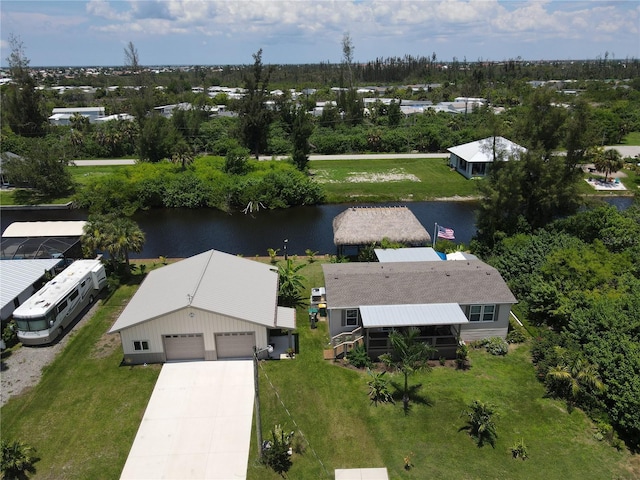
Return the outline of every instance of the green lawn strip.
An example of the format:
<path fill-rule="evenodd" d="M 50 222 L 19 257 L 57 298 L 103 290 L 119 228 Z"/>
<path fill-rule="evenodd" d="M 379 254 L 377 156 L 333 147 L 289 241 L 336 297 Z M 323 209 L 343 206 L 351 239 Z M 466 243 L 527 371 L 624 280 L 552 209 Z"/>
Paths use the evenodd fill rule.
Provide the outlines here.
<path fill-rule="evenodd" d="M 640 146 L 640 132 L 630 132 L 623 138 L 622 145 L 625 145 Z"/>
<path fill-rule="evenodd" d="M 124 165 L 116 166 L 105 166 L 101 165 L 85 166 L 80 166 L 70 165 L 68 168 L 74 182 L 82 186 L 86 185 L 91 180 L 98 177 L 110 175 L 119 171 L 123 171 L 131 166 Z"/>
<path fill-rule="evenodd" d="M 323 160 L 310 162 L 310 168 L 317 181 L 321 183 L 326 193 L 328 203 L 336 203 L 354 201 L 417 201 L 456 196 L 465 197 L 478 195 L 476 182 L 468 180 L 448 167 L 446 159 L 383 159 L 361 160 Z M 419 181 L 402 179 L 403 175 L 416 177 Z M 398 174 L 397 180 L 384 180 L 385 176 L 392 178 Z M 364 179 L 371 179 L 371 181 L 352 181 L 357 178 Z"/>
<path fill-rule="evenodd" d="M 122 352 L 117 335 L 100 340 L 134 290 L 133 285 L 120 288 L 74 336 L 53 363 L 45 369 L 40 383 L 26 394 L 11 400 L 2 408 L 2 438 L 21 440 L 34 447 L 40 460 L 35 465 L 38 473 L 33 478 L 57 479 L 118 478 L 123 467 L 160 370 L 160 366 L 138 367 L 120 367 Z"/>

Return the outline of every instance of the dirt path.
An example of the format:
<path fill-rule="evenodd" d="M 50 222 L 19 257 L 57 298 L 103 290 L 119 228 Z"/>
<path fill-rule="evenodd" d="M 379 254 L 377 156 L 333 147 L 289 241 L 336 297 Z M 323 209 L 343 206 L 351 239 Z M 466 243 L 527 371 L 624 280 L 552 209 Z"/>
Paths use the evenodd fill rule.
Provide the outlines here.
<path fill-rule="evenodd" d="M 11 398 L 19 395 L 38 384 L 40 380 L 43 368 L 51 363 L 64 348 L 76 331 L 80 328 L 93 316 L 102 300 L 98 300 L 89 310 L 85 311 L 84 315 L 77 321 L 65 330 L 63 337 L 52 345 L 35 347 L 21 347 L 9 354 L 3 353 L 0 368 L 0 406 L 2 406 Z"/>

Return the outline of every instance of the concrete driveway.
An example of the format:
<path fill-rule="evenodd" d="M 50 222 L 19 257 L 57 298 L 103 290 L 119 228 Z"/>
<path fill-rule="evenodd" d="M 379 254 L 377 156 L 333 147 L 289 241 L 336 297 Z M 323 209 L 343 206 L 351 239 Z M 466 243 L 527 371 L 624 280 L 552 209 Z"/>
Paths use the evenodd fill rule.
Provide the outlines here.
<path fill-rule="evenodd" d="M 121 475 L 122 480 L 171 479 L 181 480 L 196 479 L 229 480 L 246 479 L 252 427 L 254 399 L 253 361 L 208 361 L 199 362 L 168 363 L 163 366 Z"/>

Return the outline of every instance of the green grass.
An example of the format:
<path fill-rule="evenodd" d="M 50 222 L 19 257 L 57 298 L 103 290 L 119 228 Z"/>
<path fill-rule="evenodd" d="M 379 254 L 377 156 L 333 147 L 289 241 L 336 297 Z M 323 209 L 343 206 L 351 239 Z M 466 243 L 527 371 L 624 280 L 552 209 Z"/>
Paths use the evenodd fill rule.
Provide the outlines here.
<path fill-rule="evenodd" d="M 332 478 L 335 468 L 387 467 L 390 478 L 484 479 L 489 478 L 529 479 L 636 478 L 638 471 L 630 472 L 630 456 L 594 439 L 592 423 L 581 411 L 575 410 L 569 415 L 563 402 L 546 398 L 543 386 L 536 380 L 527 345 L 520 346 L 504 357 L 494 357 L 482 351 L 471 350 L 472 369 L 460 372 L 451 367 L 435 366 L 431 372 L 410 377 L 410 385 L 421 385 L 418 401 L 413 401 L 409 415 L 405 416 L 399 398 L 395 405 L 371 405 L 367 395 L 367 372 L 350 369 L 322 359 L 322 351 L 328 340 L 327 325 L 322 321 L 317 330 L 310 330 L 306 311 L 301 309 L 298 316 L 301 351 L 293 361 L 262 362 L 260 374 L 262 425 L 264 438 L 268 439 L 274 424 L 282 424 L 286 430 L 301 430 L 309 446 L 302 455 L 295 454 L 289 478 Z M 496 421 L 499 436 L 495 447 L 478 448 L 466 432 L 458 430 L 465 424 L 460 412 L 475 398 L 496 405 L 499 416 Z M 277 479 L 282 478 L 259 463 L 253 432 L 248 476 L 249 480 Z M 530 460 L 512 460 L 509 447 L 521 438 L 527 444 Z M 317 271 L 321 265 L 312 264 L 301 272 L 314 278 L 308 286 L 319 286 Z M 414 467 L 408 471 L 403 468 L 403 458 L 410 454 Z M 394 373 L 392 381 L 402 385 L 402 377 Z"/>
<path fill-rule="evenodd" d="M 625 145 L 640 146 L 640 132 L 631 132 L 624 137 L 622 143 L 620 144 Z"/>
<path fill-rule="evenodd" d="M 319 328 L 311 331 L 305 307 L 297 311 L 301 350 L 294 360 L 262 362 L 260 373 L 262 423 L 265 440 L 276 423 L 303 433 L 309 445 L 302 455 L 295 454 L 289 479 L 333 478 L 335 468 L 387 467 L 391 478 L 483 479 L 488 478 L 530 479 L 637 478 L 640 469 L 632 470 L 633 457 L 594 439 L 592 425 L 579 409 L 568 415 L 564 403 L 544 397 L 544 389 L 535 378 L 526 345 L 501 358 L 472 350 L 472 368 L 466 372 L 436 365 L 432 372 L 410 377 L 410 385 L 422 384 L 418 401 L 413 401 L 409 415 L 405 416 L 401 404 L 372 406 L 367 398 L 367 374 L 322 360 L 322 351 L 328 341 L 327 324 L 321 321 Z M 122 355 L 118 337 L 104 335 L 137 287 L 127 284 L 116 291 L 82 329 L 77 332 L 34 389 L 8 402 L 1 410 L 3 439 L 19 439 L 37 448 L 36 479 L 118 479 L 161 367 L 157 366 L 120 367 Z M 474 398 L 495 404 L 499 413 L 497 424 L 499 438 L 495 447 L 478 448 L 466 433 L 458 430 L 465 424 L 461 412 Z M 274 480 L 282 478 L 258 462 L 254 427 L 248 471 L 248 480 Z M 307 288 L 324 285 L 320 263 L 328 260 L 324 256 L 300 271 L 307 279 Z M 530 460 L 512 460 L 508 448 L 521 438 L 528 445 Z M 412 453 L 413 470 L 403 469 L 403 458 Z M 392 380 L 401 384 L 401 377 L 395 374 Z"/>
<path fill-rule="evenodd" d="M 327 203 L 338 203 L 358 201 L 366 202 L 403 201 L 420 201 L 446 197 L 470 197 L 478 195 L 476 182 L 465 178 L 448 167 L 446 159 L 391 159 L 357 160 L 315 160 L 309 164 L 316 180 L 322 184 L 327 196 Z M 398 180 L 385 180 L 391 176 Z"/>
<path fill-rule="evenodd" d="M 136 367 L 121 367 L 122 352 L 118 335 L 104 335 L 135 290 L 134 284 L 122 287 L 108 299 L 89 322 L 77 332 L 54 362 L 46 368 L 39 384 L 21 396 L 10 400 L 1 410 L 3 439 L 19 439 L 34 447 L 40 460 L 35 464 L 38 473 L 31 478 L 46 479 L 117 479 L 120 475 L 160 370 L 160 366 Z"/>

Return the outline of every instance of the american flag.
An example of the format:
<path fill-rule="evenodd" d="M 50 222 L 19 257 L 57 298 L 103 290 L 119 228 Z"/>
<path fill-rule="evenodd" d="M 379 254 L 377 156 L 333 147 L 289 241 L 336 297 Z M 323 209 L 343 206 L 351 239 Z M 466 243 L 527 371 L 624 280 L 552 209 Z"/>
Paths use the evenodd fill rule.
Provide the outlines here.
<path fill-rule="evenodd" d="M 455 238 L 453 229 L 445 227 L 438 225 L 438 232 L 437 234 L 438 238 L 441 238 L 449 240 L 454 240 Z"/>

